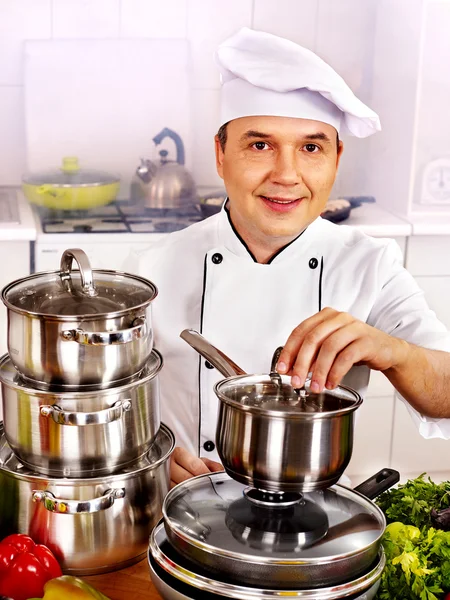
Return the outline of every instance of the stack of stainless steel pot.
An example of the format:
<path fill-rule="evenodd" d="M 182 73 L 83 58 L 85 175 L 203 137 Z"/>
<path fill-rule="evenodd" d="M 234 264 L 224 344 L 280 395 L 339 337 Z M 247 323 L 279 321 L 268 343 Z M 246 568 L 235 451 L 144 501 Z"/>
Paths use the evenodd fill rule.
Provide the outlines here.
<path fill-rule="evenodd" d="M 242 600 L 262 600 L 282 598 L 300 598 L 314 600 L 335 600 L 343 598 L 369 600 L 375 597 L 385 563 L 381 542 L 386 522 L 382 511 L 370 500 L 399 480 L 399 473 L 386 468 L 353 491 L 336 483 L 351 458 L 354 412 L 362 400 L 356 392 L 343 386 L 315 395 L 307 383 L 301 391 L 292 389 L 289 377 L 278 375 L 275 370 L 276 354 L 269 375 L 247 375 L 234 363 L 195 332 L 186 330 L 180 335 L 227 377 L 214 386 L 220 404 L 215 443 L 227 473 L 203 475 L 179 484 L 168 493 L 163 503 L 163 520 L 154 530 L 150 539 L 148 560 L 152 579 L 164 599 L 171 600 L 230 598 Z"/>
<path fill-rule="evenodd" d="M 92 269 L 84 252 L 78 248 L 64 251 L 59 271 L 40 273 L 12 282 L 2 290 L 2 299 L 8 310 L 8 354 L 0 358 L 0 375 L 4 420 L 0 432 L 0 535 L 16 532 L 26 533 L 53 550 L 65 572 L 77 574 L 97 573 L 120 568 L 140 559 L 147 549 L 149 534 L 160 516 L 163 499 L 169 488 L 169 459 L 174 447 L 174 435 L 160 420 L 158 373 L 163 365 L 162 355 L 153 347 L 151 304 L 157 293 L 156 285 L 146 279 L 122 272 Z M 73 260 L 78 264 L 78 270 L 72 270 Z"/>

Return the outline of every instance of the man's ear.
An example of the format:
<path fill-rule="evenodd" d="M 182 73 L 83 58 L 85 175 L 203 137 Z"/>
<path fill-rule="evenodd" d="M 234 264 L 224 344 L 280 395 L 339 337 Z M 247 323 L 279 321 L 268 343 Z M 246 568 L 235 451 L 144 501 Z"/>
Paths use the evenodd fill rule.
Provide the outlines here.
<path fill-rule="evenodd" d="M 215 143 L 215 147 L 216 165 L 217 172 L 219 176 L 223 179 L 223 163 L 224 153 L 221 146 L 219 139 L 217 135 L 216 134 L 214 139 Z"/>
<path fill-rule="evenodd" d="M 342 140 L 339 140 L 339 146 L 337 150 L 336 169 L 339 167 L 340 160 L 344 150 L 344 144 Z"/>

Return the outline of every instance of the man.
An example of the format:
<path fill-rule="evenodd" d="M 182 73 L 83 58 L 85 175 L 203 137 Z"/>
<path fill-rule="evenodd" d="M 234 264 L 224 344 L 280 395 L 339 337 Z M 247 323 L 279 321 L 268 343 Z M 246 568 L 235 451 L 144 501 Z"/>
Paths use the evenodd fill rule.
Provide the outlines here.
<path fill-rule="evenodd" d="M 401 394 L 424 436 L 450 437 L 450 354 L 450 335 L 426 305 L 423 295 L 411 276 L 402 268 L 400 251 L 393 241 L 372 239 L 346 226 L 337 226 L 320 219 L 334 182 L 343 151 L 341 131 L 364 138 L 380 129 L 378 116 L 355 97 L 346 84 L 329 66 L 311 52 L 285 39 L 244 28 L 220 46 L 216 56 L 222 75 L 221 127 L 215 141 L 217 169 L 224 182 L 229 197 L 221 213 L 173 235 L 141 256 L 140 272 L 157 284 L 160 293 L 154 304 L 155 341 L 166 362 L 161 375 L 162 418 L 174 430 L 179 447 L 174 454 L 171 473 L 172 483 L 221 467 L 214 446 L 217 406 L 213 385 L 222 377 L 178 336 L 184 328 L 195 328 L 249 373 L 268 373 L 274 348 L 284 344 L 277 371 L 291 375 L 294 387 L 301 387 L 310 371 L 313 392 L 334 388 L 342 382 L 364 394 L 371 369 L 382 371 Z"/>

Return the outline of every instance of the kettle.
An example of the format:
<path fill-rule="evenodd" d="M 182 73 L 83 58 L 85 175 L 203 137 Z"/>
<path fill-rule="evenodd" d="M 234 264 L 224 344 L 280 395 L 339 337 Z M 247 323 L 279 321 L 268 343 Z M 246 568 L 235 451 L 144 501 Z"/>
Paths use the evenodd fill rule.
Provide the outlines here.
<path fill-rule="evenodd" d="M 168 150 L 160 150 L 160 163 L 156 164 L 150 160 L 141 158 L 141 162 L 136 171 L 131 183 L 130 198 L 133 203 L 143 208 L 177 208 L 191 206 L 197 203 L 197 193 L 195 183 L 189 171 L 184 166 L 185 157 L 183 142 L 178 134 L 168 128 L 164 128 L 160 133 L 153 138 L 153 142 L 158 146 L 167 136 L 174 141 L 176 148 L 176 161 L 168 159 Z"/>

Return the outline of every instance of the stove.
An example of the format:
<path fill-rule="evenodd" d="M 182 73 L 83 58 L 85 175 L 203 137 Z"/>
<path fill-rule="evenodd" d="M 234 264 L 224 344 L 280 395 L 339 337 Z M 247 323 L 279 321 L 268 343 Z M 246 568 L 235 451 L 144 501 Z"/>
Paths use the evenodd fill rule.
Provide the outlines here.
<path fill-rule="evenodd" d="M 132 257 L 164 238 L 170 233 L 181 230 L 204 218 L 198 205 L 189 205 L 178 208 L 141 208 L 127 200 L 118 200 L 110 204 L 89 210 L 75 211 L 55 211 L 37 206 L 33 207 L 37 228 L 37 233 L 32 268 L 34 272 L 57 270 L 62 253 L 69 248 L 81 248 L 86 252 L 93 268 L 112 269 L 133 272 L 137 267 L 136 259 Z"/>
<path fill-rule="evenodd" d="M 42 234 L 79 233 L 168 233 L 182 229 L 202 219 L 202 215 L 196 204 L 178 208 L 140 208 L 128 201 L 123 200 L 90 210 L 70 211 L 54 211 L 41 207 L 36 207 L 36 211 L 41 224 Z"/>

